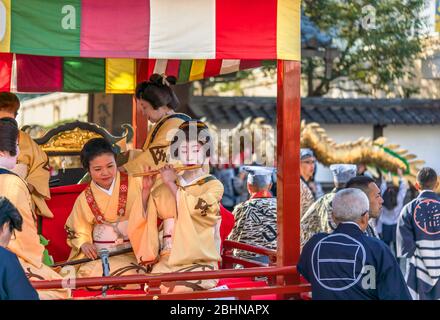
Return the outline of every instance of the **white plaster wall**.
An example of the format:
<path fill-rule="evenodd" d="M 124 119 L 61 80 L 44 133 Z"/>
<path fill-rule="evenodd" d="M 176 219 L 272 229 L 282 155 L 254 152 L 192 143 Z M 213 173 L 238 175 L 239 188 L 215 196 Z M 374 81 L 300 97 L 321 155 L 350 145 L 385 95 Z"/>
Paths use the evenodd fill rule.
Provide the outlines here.
<path fill-rule="evenodd" d="M 48 126 L 58 121 L 69 119 L 74 119 L 83 121 L 87 121 L 88 103 L 88 94 L 66 93 L 54 93 L 28 100 L 22 102 L 17 120 L 18 120 L 20 126 L 27 125 L 36 125 Z M 54 107 L 59 107 L 59 119 L 55 119 Z"/>
<path fill-rule="evenodd" d="M 425 165 L 433 168 L 440 174 L 440 126 L 436 126 L 388 126 L 384 128 L 384 136 L 387 137 L 387 142 L 393 144 L 398 144 L 403 148 L 409 150 L 410 153 L 417 155 L 418 159 L 426 161 Z"/>
<path fill-rule="evenodd" d="M 426 161 L 426 165 L 431 167 L 440 173 L 440 126 L 412 126 L 398 125 L 396 126 L 388 126 L 384 128 L 384 135 L 387 139 L 387 143 L 394 144 L 398 144 L 403 148 L 416 155 L 420 159 Z M 330 138 L 339 143 L 356 140 L 361 137 L 372 137 L 373 130 L 372 126 L 360 125 L 322 125 Z M 328 168 L 318 164 L 316 179 L 320 182 L 332 182 L 332 177 L 331 173 Z"/>

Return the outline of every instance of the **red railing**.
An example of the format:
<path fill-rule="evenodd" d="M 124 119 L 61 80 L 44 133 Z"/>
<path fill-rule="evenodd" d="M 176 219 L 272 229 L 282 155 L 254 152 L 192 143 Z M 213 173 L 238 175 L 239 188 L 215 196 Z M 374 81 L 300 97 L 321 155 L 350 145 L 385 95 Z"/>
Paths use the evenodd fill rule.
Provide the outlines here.
<path fill-rule="evenodd" d="M 310 291 L 310 285 L 285 285 L 267 286 L 256 288 L 232 289 L 217 291 L 200 291 L 188 293 L 173 293 L 161 294 L 160 286 L 162 282 L 182 281 L 214 279 L 250 277 L 275 277 L 293 275 L 297 273 L 296 267 L 266 267 L 242 269 L 232 269 L 213 271 L 178 273 L 122 276 L 118 277 L 101 277 L 70 279 L 46 281 L 37 281 L 31 282 L 35 289 L 58 289 L 68 287 L 77 289 L 79 288 L 99 286 L 122 286 L 132 284 L 148 284 L 148 288 L 145 294 L 133 295 L 124 295 L 109 297 L 105 299 L 199 299 L 204 298 L 237 297 L 243 299 L 250 299 L 251 296 L 269 294 L 296 294 Z M 91 298 L 94 299 L 103 299 L 103 296 Z"/>
<path fill-rule="evenodd" d="M 284 281 L 285 277 L 298 276 L 296 266 L 276 267 L 277 251 L 233 241 L 227 240 L 223 244 L 222 265 L 224 269 L 213 271 L 206 271 L 179 273 L 139 275 L 112 277 L 102 277 L 84 278 L 31 282 L 35 289 L 58 289 L 67 287 L 74 289 L 101 286 L 123 286 L 131 284 L 147 284 L 149 289 L 143 294 L 129 295 L 125 294 L 80 298 L 81 299 L 98 299 L 121 300 L 125 299 L 142 300 L 160 299 L 167 300 L 236 297 L 240 299 L 249 299 L 253 296 L 273 294 L 280 295 L 292 295 L 310 291 L 310 284 L 289 284 Z M 172 293 L 162 294 L 160 288 L 162 282 L 201 280 L 213 279 L 240 278 L 245 277 L 267 277 L 267 285 L 262 287 L 231 289 L 213 291 L 207 290 L 188 293 Z M 259 262 L 231 255 L 234 248 L 257 254 L 268 256 L 270 261 L 270 266 Z M 232 269 L 233 264 L 243 265 L 244 269 Z"/>

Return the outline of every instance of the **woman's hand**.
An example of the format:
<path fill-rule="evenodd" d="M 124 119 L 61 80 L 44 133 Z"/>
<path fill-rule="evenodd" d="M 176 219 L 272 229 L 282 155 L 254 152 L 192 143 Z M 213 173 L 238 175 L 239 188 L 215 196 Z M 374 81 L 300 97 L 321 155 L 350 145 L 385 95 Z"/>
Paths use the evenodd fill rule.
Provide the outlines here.
<path fill-rule="evenodd" d="M 156 180 L 156 175 L 152 175 L 154 176 L 144 176 L 142 182 L 143 191 L 149 192 L 153 186 Z M 143 166 L 144 172 L 148 172 L 152 170 L 151 169 L 149 166 L 145 166 L 144 168 Z"/>
<path fill-rule="evenodd" d="M 175 170 L 173 166 L 171 165 L 165 165 L 164 167 L 160 169 L 160 173 L 162 178 L 163 183 L 167 184 L 174 183 L 177 179 L 177 175 Z"/>
<path fill-rule="evenodd" d="M 98 254 L 97 251 L 96 246 L 90 243 L 85 243 L 81 246 L 81 250 L 85 255 L 86 257 L 93 260 L 98 258 Z"/>

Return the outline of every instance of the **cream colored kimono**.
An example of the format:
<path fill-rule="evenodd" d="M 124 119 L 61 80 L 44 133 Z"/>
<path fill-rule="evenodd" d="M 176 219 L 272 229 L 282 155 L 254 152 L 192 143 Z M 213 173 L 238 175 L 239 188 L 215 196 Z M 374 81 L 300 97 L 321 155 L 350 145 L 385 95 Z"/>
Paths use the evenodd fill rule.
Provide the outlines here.
<path fill-rule="evenodd" d="M 53 214 L 48 207 L 45 201 L 46 200 L 50 199 L 50 192 L 49 185 L 50 173 L 47 167 L 48 165 L 48 158 L 46 154 L 33 140 L 28 134 L 22 131 L 19 131 L 19 145 L 20 151 L 16 167 L 13 171 L 34 187 L 34 189 L 31 195 L 36 208 L 35 207 L 37 214 L 48 218 L 52 218 Z"/>
<path fill-rule="evenodd" d="M 77 199 L 65 226 L 68 236 L 67 243 L 72 249 L 69 260 L 75 260 L 85 258 L 80 248 L 85 243 L 94 243 L 98 250 L 101 248 L 107 248 L 110 252 L 117 251 L 130 247 L 127 233 L 128 221 L 130 215 L 134 213 L 143 213 L 142 197 L 141 193 L 142 187 L 142 179 L 136 178 L 128 177 L 128 188 L 126 209 L 124 215 L 120 217 L 117 215 L 119 200 L 121 174 L 118 172 L 116 177 L 111 195 L 107 194 L 93 182 L 91 184 L 91 189 L 96 202 L 105 219 L 104 224 L 98 224 L 96 219 L 86 199 L 86 191 L 82 192 Z M 139 266 L 133 253 L 126 253 L 121 255 L 115 256 L 109 258 L 110 270 L 110 276 L 132 275 L 146 272 L 147 270 L 141 266 Z M 77 277 L 99 277 L 103 275 L 101 259 L 81 264 L 77 271 Z M 115 227 L 117 229 L 124 241 L 114 242 L 119 236 L 113 231 Z"/>
<path fill-rule="evenodd" d="M 19 211 L 23 219 L 22 232 L 15 231 L 15 239 L 11 240 L 7 248 L 17 255 L 22 266 L 26 274 L 31 281 L 48 280 L 58 280 L 63 278 L 49 267 L 43 264 L 43 256 L 44 246 L 40 244 L 40 239 L 37 230 L 36 217 L 32 210 L 32 202 L 31 197 L 25 182 L 20 178 L 13 174 L 0 174 L 0 195 L 9 199 Z M 65 299 L 70 297 L 70 290 L 37 290 L 41 299 Z"/>
<path fill-rule="evenodd" d="M 189 183 L 181 179 L 177 194 L 177 200 L 168 192 L 163 192 L 166 186 L 162 185 L 152 191 L 148 202 L 147 217 L 139 214 L 134 214 L 130 217 L 129 226 L 129 236 L 135 253 L 140 263 L 155 263 L 151 273 L 187 272 L 217 270 L 220 259 L 220 239 L 219 230 L 221 221 L 219 204 L 224 190 L 221 182 L 209 175 L 204 175 Z M 218 280 L 199 280 L 168 283 L 163 283 L 161 292 L 180 292 L 193 291 L 212 288 L 216 286 Z M 171 224 L 171 247 L 165 245 L 166 241 L 162 239 L 163 230 L 159 233 L 157 222 L 158 218 L 164 220 L 164 226 L 166 221 L 173 220 Z"/>

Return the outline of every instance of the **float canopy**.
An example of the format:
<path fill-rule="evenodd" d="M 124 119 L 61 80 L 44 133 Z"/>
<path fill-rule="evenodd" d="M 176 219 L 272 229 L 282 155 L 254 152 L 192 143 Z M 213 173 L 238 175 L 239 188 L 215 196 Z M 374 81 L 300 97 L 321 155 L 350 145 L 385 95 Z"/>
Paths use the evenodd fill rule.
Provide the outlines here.
<path fill-rule="evenodd" d="M 26 4 L 22 1 L 0 0 L 0 91 L 23 92 L 88 92 L 133 93 L 137 82 L 147 79 L 153 72 L 176 76 L 181 83 L 260 66 L 263 60 L 300 60 L 300 0 L 124 0 L 71 0 L 67 1 L 51 0 L 26 0 Z"/>

